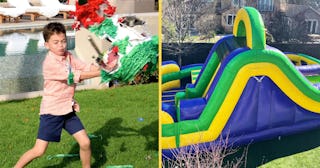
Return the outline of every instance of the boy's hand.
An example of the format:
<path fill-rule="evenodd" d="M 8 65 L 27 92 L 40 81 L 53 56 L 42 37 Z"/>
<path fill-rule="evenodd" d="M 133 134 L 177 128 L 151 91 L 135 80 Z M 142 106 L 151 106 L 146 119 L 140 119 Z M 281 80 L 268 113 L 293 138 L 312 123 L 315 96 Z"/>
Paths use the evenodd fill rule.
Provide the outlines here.
<path fill-rule="evenodd" d="M 93 71 L 100 71 L 101 70 L 100 66 L 98 66 L 93 63 L 92 62 L 90 70 Z"/>

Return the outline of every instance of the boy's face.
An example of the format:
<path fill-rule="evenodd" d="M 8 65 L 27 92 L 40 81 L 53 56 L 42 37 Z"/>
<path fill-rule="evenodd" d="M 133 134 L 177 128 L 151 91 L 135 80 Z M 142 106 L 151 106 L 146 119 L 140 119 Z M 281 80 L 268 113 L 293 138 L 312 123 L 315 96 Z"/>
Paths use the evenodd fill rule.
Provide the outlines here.
<path fill-rule="evenodd" d="M 65 54 L 66 49 L 67 45 L 66 37 L 64 33 L 58 33 L 60 34 L 54 33 L 49 39 L 46 43 L 45 41 L 45 47 L 49 50 L 55 54 L 59 56 L 64 56 Z"/>

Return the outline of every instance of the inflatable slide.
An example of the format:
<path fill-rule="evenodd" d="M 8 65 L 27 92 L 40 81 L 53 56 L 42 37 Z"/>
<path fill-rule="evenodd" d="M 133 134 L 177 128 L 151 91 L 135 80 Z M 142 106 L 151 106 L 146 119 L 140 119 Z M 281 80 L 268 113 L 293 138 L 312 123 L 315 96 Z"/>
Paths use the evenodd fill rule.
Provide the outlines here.
<path fill-rule="evenodd" d="M 161 68 L 162 80 L 162 109 L 160 113 L 161 131 L 161 144 L 163 156 L 172 157 L 172 151 L 184 148 L 189 148 L 195 144 L 209 145 L 218 141 L 222 138 L 228 137 L 229 143 L 243 145 L 311 130 L 320 127 L 320 61 L 307 55 L 294 53 L 284 53 L 277 49 L 266 44 L 264 23 L 260 14 L 254 7 L 244 7 L 237 12 L 232 35 L 228 35 L 218 41 L 212 48 L 205 62 L 201 64 L 189 65 L 185 67 L 180 67 L 173 61 L 164 61 Z M 181 79 L 189 79 L 189 83 L 183 84 Z"/>

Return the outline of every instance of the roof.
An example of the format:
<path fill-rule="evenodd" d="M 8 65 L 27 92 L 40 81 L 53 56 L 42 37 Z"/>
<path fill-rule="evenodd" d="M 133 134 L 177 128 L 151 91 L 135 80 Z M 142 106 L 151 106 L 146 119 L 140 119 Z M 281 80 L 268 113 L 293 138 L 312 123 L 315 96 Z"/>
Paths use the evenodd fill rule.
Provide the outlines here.
<path fill-rule="evenodd" d="M 283 12 L 287 15 L 285 16 L 291 17 L 295 17 L 300 14 L 304 13 L 308 11 L 311 11 L 315 13 L 320 16 L 320 12 L 317 10 L 316 10 L 310 6 L 309 5 L 305 5 L 289 4 L 285 4 L 284 10 Z"/>

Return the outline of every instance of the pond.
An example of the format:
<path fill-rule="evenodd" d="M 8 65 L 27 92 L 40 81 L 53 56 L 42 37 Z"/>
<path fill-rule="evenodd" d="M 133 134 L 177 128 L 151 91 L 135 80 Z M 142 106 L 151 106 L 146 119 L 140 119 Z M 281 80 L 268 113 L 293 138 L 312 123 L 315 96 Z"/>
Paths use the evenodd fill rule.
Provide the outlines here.
<path fill-rule="evenodd" d="M 38 91 L 42 90 L 43 85 L 42 72 L 42 62 L 48 50 L 44 46 L 44 40 L 42 36 L 42 30 L 29 29 L 27 30 L 5 31 L 0 36 L 0 65 L 1 69 L 0 74 L 0 95 L 23 93 L 24 92 Z M 67 47 L 69 51 L 74 52 L 75 45 L 75 41 L 74 32 L 67 30 Z"/>

